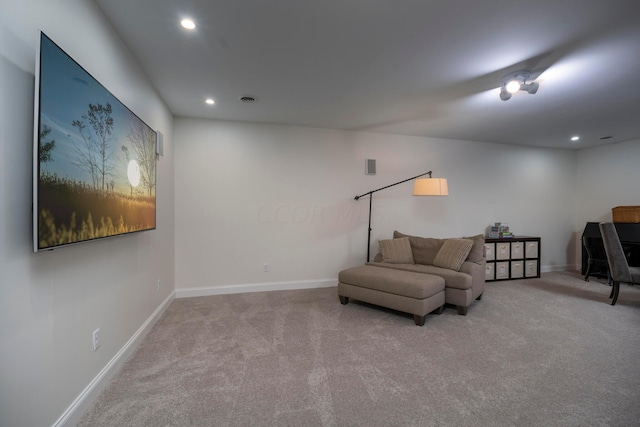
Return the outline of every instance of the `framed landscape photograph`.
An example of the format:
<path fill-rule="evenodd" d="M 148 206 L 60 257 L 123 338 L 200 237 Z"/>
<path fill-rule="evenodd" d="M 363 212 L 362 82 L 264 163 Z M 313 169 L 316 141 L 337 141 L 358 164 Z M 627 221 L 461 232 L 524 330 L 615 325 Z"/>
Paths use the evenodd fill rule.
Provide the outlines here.
<path fill-rule="evenodd" d="M 148 230 L 156 229 L 156 155 L 157 133 L 123 104 L 41 31 L 37 58 L 34 112 L 34 142 L 33 215 L 34 251 L 49 250 L 67 245 Z"/>

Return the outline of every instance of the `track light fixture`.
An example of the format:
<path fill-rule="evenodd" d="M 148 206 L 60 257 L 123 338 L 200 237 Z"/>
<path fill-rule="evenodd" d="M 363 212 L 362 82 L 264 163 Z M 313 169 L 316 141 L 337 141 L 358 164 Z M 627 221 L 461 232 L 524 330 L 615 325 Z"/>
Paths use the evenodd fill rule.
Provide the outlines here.
<path fill-rule="evenodd" d="M 502 81 L 502 85 L 500 93 L 500 100 L 506 101 L 510 99 L 513 93 L 520 91 L 525 91 L 531 94 L 535 94 L 539 87 L 539 83 L 531 81 L 531 72 L 523 70 L 519 71 L 513 72 L 505 76 Z"/>

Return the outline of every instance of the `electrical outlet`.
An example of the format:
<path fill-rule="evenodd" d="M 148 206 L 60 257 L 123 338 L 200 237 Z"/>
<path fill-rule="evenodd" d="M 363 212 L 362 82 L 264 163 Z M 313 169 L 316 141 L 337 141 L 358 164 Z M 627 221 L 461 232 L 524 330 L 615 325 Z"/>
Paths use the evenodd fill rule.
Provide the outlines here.
<path fill-rule="evenodd" d="M 100 346 L 100 330 L 98 327 L 93 333 L 93 351 L 96 351 Z"/>
<path fill-rule="evenodd" d="M 269 272 L 269 264 L 265 263 L 264 265 L 263 263 L 263 272 Z"/>
<path fill-rule="evenodd" d="M 159 278 L 157 281 L 157 292 L 161 291 L 160 290 L 160 282 L 161 282 Z"/>

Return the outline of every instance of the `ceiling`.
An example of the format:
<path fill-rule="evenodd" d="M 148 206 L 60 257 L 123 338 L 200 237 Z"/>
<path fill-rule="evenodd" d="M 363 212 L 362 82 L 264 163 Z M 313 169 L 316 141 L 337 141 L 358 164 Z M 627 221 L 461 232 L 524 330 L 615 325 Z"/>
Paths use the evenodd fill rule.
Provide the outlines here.
<path fill-rule="evenodd" d="M 640 2 L 636 0 L 313 0 L 95 0 L 141 65 L 172 113 L 178 116 L 243 121 L 549 147 L 576 149 L 640 138 L 640 30 Z M 508 101 L 499 100 L 499 88 L 506 73 L 524 69 L 532 72 L 541 86 L 535 96 L 519 91 Z M 198 24 L 194 31 L 183 30 L 178 21 L 189 16 Z M 239 98 L 246 95 L 256 97 L 255 103 L 242 103 Z M 203 102 L 208 96 L 216 101 L 212 107 Z M 576 143 L 569 140 L 574 134 L 581 137 Z"/>

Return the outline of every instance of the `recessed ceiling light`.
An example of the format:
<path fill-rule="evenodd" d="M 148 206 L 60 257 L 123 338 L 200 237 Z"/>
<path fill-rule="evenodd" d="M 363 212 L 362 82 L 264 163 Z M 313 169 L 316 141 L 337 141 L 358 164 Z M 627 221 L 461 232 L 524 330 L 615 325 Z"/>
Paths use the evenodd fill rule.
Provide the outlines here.
<path fill-rule="evenodd" d="M 181 20 L 181 26 L 186 29 L 192 30 L 196 28 L 196 25 L 194 21 L 188 18 L 186 18 Z"/>
<path fill-rule="evenodd" d="M 215 101 L 213 99 L 209 98 L 208 97 L 205 101 L 206 104 L 210 105 L 214 105 L 215 103 Z"/>
<path fill-rule="evenodd" d="M 571 141 L 577 141 L 581 138 L 578 136 L 573 136 L 572 138 L 571 136 Z"/>

